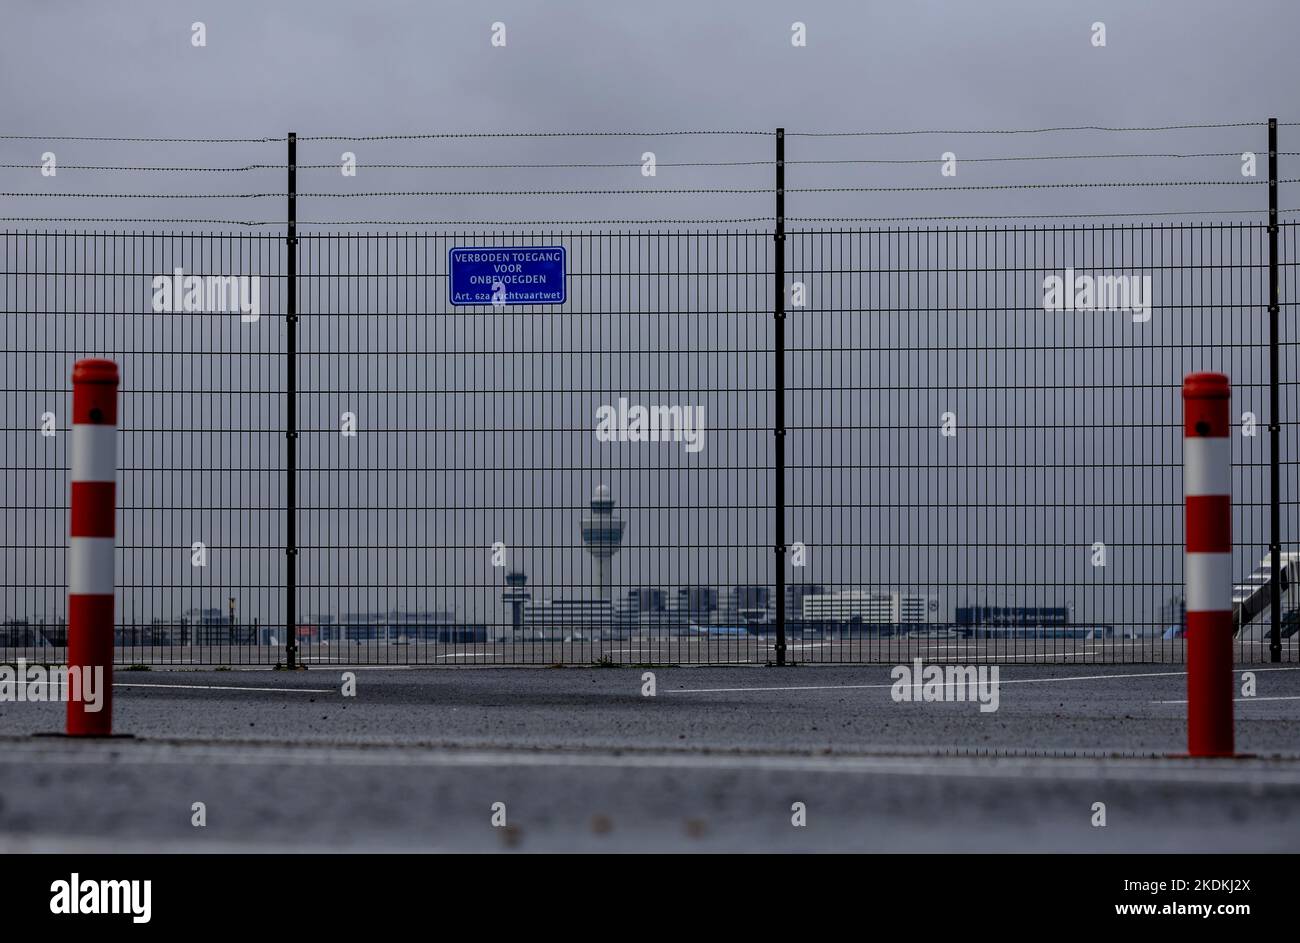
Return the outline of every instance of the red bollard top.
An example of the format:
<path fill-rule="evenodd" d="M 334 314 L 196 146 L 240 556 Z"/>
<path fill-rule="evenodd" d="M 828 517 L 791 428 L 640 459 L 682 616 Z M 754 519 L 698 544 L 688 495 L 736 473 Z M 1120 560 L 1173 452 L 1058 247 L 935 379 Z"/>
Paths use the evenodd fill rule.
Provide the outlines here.
<path fill-rule="evenodd" d="M 1184 437 L 1226 437 L 1230 434 L 1229 425 L 1230 384 L 1227 376 L 1221 373 L 1204 372 L 1190 374 L 1185 377 L 1182 392 L 1184 404 Z"/>
<path fill-rule="evenodd" d="M 118 385 L 120 378 L 118 366 L 114 361 L 103 359 L 83 359 L 75 363 L 72 376 L 72 383 L 101 383 Z"/>
<path fill-rule="evenodd" d="M 75 363 L 72 375 L 73 389 L 73 424 L 116 425 L 118 417 L 117 394 L 120 378 L 118 366 L 114 361 L 103 359 L 85 359 Z"/>

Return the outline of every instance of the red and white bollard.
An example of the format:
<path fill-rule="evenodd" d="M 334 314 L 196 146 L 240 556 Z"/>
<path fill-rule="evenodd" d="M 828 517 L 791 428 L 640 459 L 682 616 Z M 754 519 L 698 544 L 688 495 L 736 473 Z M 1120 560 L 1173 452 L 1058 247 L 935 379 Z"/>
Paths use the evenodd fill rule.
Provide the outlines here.
<path fill-rule="evenodd" d="M 101 668 L 102 701 L 99 711 L 88 711 L 83 700 L 68 697 L 66 733 L 70 736 L 109 736 L 112 731 L 112 669 L 114 650 L 115 531 L 118 398 L 119 372 L 116 363 L 98 358 L 78 361 L 73 368 L 73 422 L 71 468 L 68 640 L 68 674 Z"/>
<path fill-rule="evenodd" d="M 1234 752 L 1233 705 L 1231 502 L 1230 390 L 1228 376 L 1216 373 L 1198 373 L 1185 376 L 1183 388 L 1184 414 L 1184 472 L 1186 553 L 1185 572 L 1188 697 L 1188 752 L 1193 757 L 1233 756 Z"/>

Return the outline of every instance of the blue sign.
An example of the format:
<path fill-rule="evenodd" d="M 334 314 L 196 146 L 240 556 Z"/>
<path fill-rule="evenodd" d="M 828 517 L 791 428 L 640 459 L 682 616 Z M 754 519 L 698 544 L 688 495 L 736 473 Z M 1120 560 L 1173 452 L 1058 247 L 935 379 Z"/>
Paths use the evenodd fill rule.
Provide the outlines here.
<path fill-rule="evenodd" d="M 452 305 L 486 305 L 563 304 L 566 300 L 566 248 L 553 247 L 459 247 L 449 249 L 449 300 Z"/>

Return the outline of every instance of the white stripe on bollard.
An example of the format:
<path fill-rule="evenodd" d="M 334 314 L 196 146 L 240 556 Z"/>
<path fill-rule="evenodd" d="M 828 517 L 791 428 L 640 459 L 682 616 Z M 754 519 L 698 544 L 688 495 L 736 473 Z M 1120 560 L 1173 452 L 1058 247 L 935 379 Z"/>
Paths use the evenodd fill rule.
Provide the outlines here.
<path fill-rule="evenodd" d="M 113 595 L 115 582 L 114 538 L 72 537 L 69 546 L 69 594 Z"/>
<path fill-rule="evenodd" d="M 1232 490 L 1231 439 L 1224 437 L 1186 438 L 1184 442 L 1184 492 L 1185 496 L 1230 495 Z"/>
<path fill-rule="evenodd" d="M 71 482 L 112 482 L 116 480 L 117 448 L 117 430 L 114 426 L 78 424 L 72 426 L 71 453 Z"/>
<path fill-rule="evenodd" d="M 1232 553 L 1188 553 L 1185 557 L 1185 576 L 1186 608 L 1188 612 L 1231 611 L 1233 584 Z"/>

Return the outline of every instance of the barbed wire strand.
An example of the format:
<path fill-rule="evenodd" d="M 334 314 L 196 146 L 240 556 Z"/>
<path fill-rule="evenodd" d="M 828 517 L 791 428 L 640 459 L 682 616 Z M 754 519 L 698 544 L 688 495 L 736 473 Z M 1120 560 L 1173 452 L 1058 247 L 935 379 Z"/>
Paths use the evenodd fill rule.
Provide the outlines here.
<path fill-rule="evenodd" d="M 786 137 L 817 137 L 824 138 L 847 137 L 904 136 L 942 134 L 1001 135 L 1040 134 L 1072 131 L 1123 132 L 1157 132 L 1194 129 L 1261 128 L 1267 127 L 1267 121 L 1252 122 L 1233 122 L 1147 126 L 1109 126 L 1087 125 L 1010 129 L 1006 128 L 990 129 L 932 129 L 910 130 L 876 130 L 849 132 L 785 132 Z"/>
<path fill-rule="evenodd" d="M 372 141 L 397 140 L 473 139 L 518 138 L 635 137 L 712 136 L 773 136 L 773 130 L 703 130 L 606 131 L 497 132 L 450 132 L 372 135 L 298 135 L 298 142 L 323 141 Z"/>
<path fill-rule="evenodd" d="M 1268 209 L 1245 209 L 1241 210 L 1204 210 L 1103 213 L 1077 213 L 962 215 L 909 216 L 901 217 L 813 217 L 791 216 L 785 217 L 788 222 L 900 222 L 936 220 L 993 220 L 1115 218 L 1215 215 L 1259 215 L 1268 213 Z M 1278 209 L 1279 214 L 1300 213 L 1300 209 Z"/>
<path fill-rule="evenodd" d="M 236 138 L 183 138 L 137 137 L 89 136 L 61 135 L 50 136 L 44 135 L 26 135 L 0 134 L 0 140 L 70 141 L 145 143 L 285 143 L 288 137 Z"/>
<path fill-rule="evenodd" d="M 566 226 L 607 224 L 628 225 L 704 225 L 741 224 L 774 222 L 773 215 L 729 218 L 514 220 L 298 220 L 298 226 L 481 226 L 504 227 L 527 226 Z M 1110 213 L 1073 213 L 905 216 L 897 217 L 825 217 L 787 216 L 786 222 L 829 222 L 836 223 L 1006 220 L 1029 219 L 1136 218 L 1179 216 L 1239 215 L 1244 216 L 1266 214 L 1268 210 L 1244 209 L 1240 210 L 1199 210 Z M 284 220 L 239 220 L 204 218 L 35 217 L 0 217 L 0 222 L 78 223 L 153 223 L 229 225 L 250 227 L 287 226 Z M 1279 214 L 1300 214 L 1300 208 L 1279 209 Z"/>
<path fill-rule="evenodd" d="M 634 137 L 705 136 L 773 136 L 773 129 L 694 129 L 686 130 L 612 131 L 463 132 L 438 132 L 362 135 L 298 135 L 297 141 L 357 141 L 526 138 Z M 1005 135 L 1054 133 L 1071 131 L 1126 132 L 1157 132 L 1198 129 L 1258 128 L 1267 126 L 1266 120 L 1138 126 L 1113 126 L 1085 125 L 1024 128 L 927 129 L 820 132 L 785 131 L 786 137 L 855 137 L 948 134 Z M 288 140 L 285 135 L 244 138 L 193 138 L 60 135 L 0 134 L 0 140 L 73 141 L 139 143 L 283 143 Z M 1298 126 L 1299 122 L 1279 122 L 1279 126 Z"/>
<path fill-rule="evenodd" d="M 228 225 L 253 227 L 274 225 L 279 226 L 287 225 L 287 221 L 253 220 L 255 221 L 202 218 L 132 218 L 110 217 L 0 217 L 0 222 L 80 223 L 170 223 Z"/>
<path fill-rule="evenodd" d="M 297 226 L 454 226 L 465 225 L 488 226 L 557 226 L 607 224 L 723 224 L 773 222 L 773 215 L 735 218 L 623 219 L 543 220 L 436 220 L 414 221 L 388 220 L 360 220 L 326 221 L 298 220 Z M 286 226 L 288 222 L 280 220 L 256 220 L 252 221 L 202 218 L 131 218 L 109 217 L 0 217 L 0 222 L 94 223 L 167 223 L 257 226 Z"/>
<path fill-rule="evenodd" d="M 666 195 L 755 195 L 772 193 L 771 187 L 737 188 L 623 188 L 601 189 L 592 188 L 537 190 L 460 190 L 317 192 L 297 192 L 298 198 L 343 199 L 403 197 L 566 196 L 611 195 L 651 196 Z M 1268 184 L 1266 179 L 1221 181 L 1150 181 L 961 185 L 866 187 L 855 186 L 786 188 L 786 193 L 884 193 L 1118 188 L 1259 186 Z M 19 191 L 15 192 L 0 192 L 0 197 L 50 199 L 251 199 L 288 198 L 288 193 L 262 192 L 225 194 L 92 193 Z M 1300 178 L 1279 179 L 1278 184 L 1300 183 Z"/>
<path fill-rule="evenodd" d="M 640 162 L 562 162 L 558 163 L 456 163 L 434 164 L 406 163 L 356 163 L 356 169 L 447 170 L 543 169 L 635 169 L 645 166 Z M 1120 153 L 961 157 L 960 163 L 987 163 L 1122 159 L 1192 159 L 1238 157 L 1243 151 L 1175 153 Z M 71 164 L 58 164 L 57 170 L 78 170 L 146 172 L 230 173 L 288 169 L 286 164 L 257 163 L 230 167 Z M 852 158 L 785 160 L 786 165 L 923 165 L 941 162 L 937 157 L 918 158 Z M 656 166 L 666 168 L 772 166 L 775 160 L 745 160 L 741 161 L 659 161 Z M 316 170 L 338 171 L 341 165 L 337 163 L 297 164 L 298 171 Z M 44 164 L 0 164 L 0 169 L 44 169 Z M 1279 156 L 1300 156 L 1300 152 L 1278 151 Z"/>

